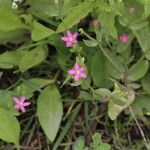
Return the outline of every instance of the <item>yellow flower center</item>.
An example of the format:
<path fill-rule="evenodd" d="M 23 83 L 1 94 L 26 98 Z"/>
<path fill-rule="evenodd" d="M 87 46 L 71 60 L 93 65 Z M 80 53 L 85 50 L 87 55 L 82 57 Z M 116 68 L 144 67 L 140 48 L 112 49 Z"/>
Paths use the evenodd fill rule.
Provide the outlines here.
<path fill-rule="evenodd" d="M 18 104 L 21 106 L 24 104 L 21 102 Z"/>
<path fill-rule="evenodd" d="M 80 71 L 77 71 L 78 76 L 80 73 Z"/>
<path fill-rule="evenodd" d="M 69 39 L 72 43 L 73 39 L 71 36 Z"/>

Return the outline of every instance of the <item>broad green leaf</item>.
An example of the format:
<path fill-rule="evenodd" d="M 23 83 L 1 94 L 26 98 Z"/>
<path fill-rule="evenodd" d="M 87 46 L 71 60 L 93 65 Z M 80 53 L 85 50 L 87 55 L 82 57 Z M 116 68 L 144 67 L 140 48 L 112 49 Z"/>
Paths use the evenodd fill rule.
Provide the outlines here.
<path fill-rule="evenodd" d="M 139 80 L 140 79 L 147 73 L 149 66 L 149 62 L 146 60 L 141 60 L 143 61 L 139 61 L 135 64 L 130 67 L 128 74 L 128 80 L 133 81 Z"/>
<path fill-rule="evenodd" d="M 4 32 L 12 31 L 18 29 L 25 28 L 25 24 L 24 26 L 19 17 L 19 15 L 18 17 L 15 13 L 4 8 L 0 8 L 0 21 L 1 19 L 0 24 L 0 31 L 6 31 Z"/>
<path fill-rule="evenodd" d="M 52 35 L 55 33 L 52 29 L 48 28 L 34 20 L 33 23 L 33 27 L 31 35 L 32 40 L 35 41 L 39 41 Z"/>
<path fill-rule="evenodd" d="M 93 98 L 96 100 L 102 101 L 106 101 L 109 100 L 110 96 L 111 96 L 111 92 L 107 89 L 103 88 L 100 88 L 91 92 L 93 92 Z"/>
<path fill-rule="evenodd" d="M 98 45 L 97 41 L 95 40 L 96 41 L 88 40 L 83 40 L 86 46 L 90 47 L 94 47 Z"/>
<path fill-rule="evenodd" d="M 0 92 L 0 107 L 1 107 L 8 110 L 12 108 L 13 104 L 12 101 L 13 103 L 12 98 L 12 96 L 9 91 L 5 90 L 1 91 Z"/>
<path fill-rule="evenodd" d="M 121 95 L 122 93 L 122 97 L 120 97 L 121 98 L 120 101 L 122 101 L 122 98 L 123 97 L 123 98 L 127 98 L 125 99 L 126 103 L 127 104 L 122 105 L 122 106 L 115 103 L 114 99 L 109 100 L 108 110 L 108 114 L 111 120 L 115 120 L 122 111 L 126 109 L 129 105 L 131 105 L 135 98 L 135 95 L 133 90 L 129 89 L 127 90 L 129 91 L 125 91 L 122 89 L 115 89 L 113 94 L 116 94 L 116 90 L 120 90 L 122 92 Z M 120 88 L 119 86 L 118 88 Z"/>
<path fill-rule="evenodd" d="M 19 143 L 19 138 L 20 128 L 19 123 L 15 117 L 8 111 L 2 108 L 0 108 L 0 123 L 1 121 L 0 126 L 0 139 L 4 140 L 4 141 L 13 143 L 17 145 L 18 147 Z"/>
<path fill-rule="evenodd" d="M 28 11 L 33 12 L 41 12 L 39 13 L 43 12 L 43 11 L 47 6 L 52 5 L 53 2 L 49 0 L 37 0 L 39 1 L 35 0 L 29 0 L 31 1 L 27 1 L 24 3 L 31 6 L 28 10 Z"/>
<path fill-rule="evenodd" d="M 150 73 L 147 74 L 147 75 L 142 78 L 141 83 L 143 90 L 148 94 L 150 94 Z"/>
<path fill-rule="evenodd" d="M 125 3 L 125 7 L 123 16 L 121 16 L 119 17 L 119 21 L 123 26 L 127 26 L 132 25 L 138 22 L 143 20 L 144 7 L 136 0 L 132 1 L 126 1 Z M 134 12 L 132 13 L 130 13 L 130 9 L 133 8 L 134 8 Z"/>
<path fill-rule="evenodd" d="M 61 18 L 61 17 L 65 15 L 71 11 L 73 7 L 72 1 L 69 2 L 68 0 L 68 3 L 65 4 L 60 2 L 61 3 L 49 5 L 44 11 L 46 15 L 48 15 L 50 17 L 56 17 L 56 16 Z"/>
<path fill-rule="evenodd" d="M 73 146 L 73 150 L 87 150 L 89 149 L 85 146 L 85 142 L 83 138 L 81 137 L 79 138 L 75 141 L 75 142 Z"/>
<path fill-rule="evenodd" d="M 73 8 L 73 9 L 70 13 L 69 12 L 67 16 L 59 26 L 57 30 L 57 32 L 60 32 L 65 31 L 65 30 L 70 28 L 75 25 L 79 23 L 81 19 L 82 19 L 87 15 L 88 15 L 89 12 L 91 12 L 93 7 L 92 2 L 83 2 L 81 3 L 77 6 Z"/>
<path fill-rule="evenodd" d="M 13 66 L 18 66 L 19 62 L 20 64 L 21 57 L 27 52 L 23 51 L 6 51 L 6 52 L 0 55 L 0 68 L 9 69 L 15 67 Z"/>
<path fill-rule="evenodd" d="M 101 52 L 99 51 L 97 52 L 96 52 L 93 58 L 91 66 L 91 74 L 94 84 L 99 87 L 99 86 L 103 87 L 105 84 L 107 76 L 105 64 L 105 58 Z"/>
<path fill-rule="evenodd" d="M 99 11 L 98 14 L 98 19 L 102 26 L 102 27 L 106 28 L 105 33 L 106 35 L 111 36 L 116 39 L 118 39 L 117 28 L 116 30 L 115 23 L 115 14 L 111 13 L 103 12 L 104 11 Z"/>
<path fill-rule="evenodd" d="M 16 87 L 13 91 L 14 95 L 19 96 L 17 97 L 22 97 L 20 96 L 24 95 L 28 98 L 30 98 L 36 90 L 37 91 L 38 91 L 42 88 L 54 82 L 54 81 L 49 79 L 35 78 L 30 78 L 32 79 L 25 80 L 17 86 Z"/>
<path fill-rule="evenodd" d="M 144 7 L 144 17 L 147 18 L 150 14 L 150 10 L 149 12 L 150 8 L 150 1 L 148 0 L 140 0 L 141 4 L 142 3 Z"/>
<path fill-rule="evenodd" d="M 109 58 L 109 60 L 107 57 L 106 67 L 104 67 L 108 69 L 107 70 L 110 76 L 116 79 L 122 79 L 122 77 L 124 73 L 125 70 L 124 69 L 122 61 L 122 57 L 117 56 L 116 53 L 115 53 L 112 51 L 105 49 L 105 52 Z"/>
<path fill-rule="evenodd" d="M 38 47 L 37 47 L 27 52 L 21 59 L 19 66 L 20 71 L 23 72 L 35 66 L 36 66 L 46 59 L 47 55 L 47 49 L 44 48 L 46 47 L 42 47 L 40 46 Z"/>
<path fill-rule="evenodd" d="M 6 44 L 8 42 L 17 44 L 23 42 L 25 40 L 24 31 L 23 29 L 18 29 L 16 30 L 5 32 L 0 31 L 0 44 Z"/>
<path fill-rule="evenodd" d="M 37 115 L 42 128 L 49 139 L 49 140 L 53 142 L 57 134 L 61 121 L 63 113 L 62 103 L 61 101 L 61 97 L 59 92 L 56 86 L 52 85 L 54 86 L 50 86 L 46 87 L 40 95 L 37 101 Z"/>
<path fill-rule="evenodd" d="M 137 96 L 134 102 L 131 107 L 132 107 L 133 111 L 136 116 L 137 117 L 141 119 L 145 117 L 143 116 L 146 115 L 148 113 L 150 113 L 150 106 L 149 108 L 150 104 L 150 95 L 147 95 L 143 96 Z"/>
<path fill-rule="evenodd" d="M 101 11 L 110 12 L 111 12 L 111 8 L 108 3 L 102 1 L 96 0 L 94 5 L 95 9 L 100 9 Z"/>
<path fill-rule="evenodd" d="M 150 46 L 149 42 L 150 36 L 150 30 L 149 26 L 146 27 L 141 29 L 133 32 L 137 39 L 145 55 L 148 60 L 150 60 Z"/>
<path fill-rule="evenodd" d="M 7 90 L 3 90 L 1 91 L 0 92 L 0 108 L 4 108 L 5 109 L 11 113 L 15 115 L 18 115 L 19 114 L 17 110 L 14 109 L 13 98 L 13 96 L 11 92 Z"/>
<path fill-rule="evenodd" d="M 111 148 L 109 144 L 105 143 L 103 143 L 101 139 L 101 135 L 99 133 L 95 133 L 92 138 L 93 138 L 93 143 L 91 144 L 92 150 L 110 150 Z"/>

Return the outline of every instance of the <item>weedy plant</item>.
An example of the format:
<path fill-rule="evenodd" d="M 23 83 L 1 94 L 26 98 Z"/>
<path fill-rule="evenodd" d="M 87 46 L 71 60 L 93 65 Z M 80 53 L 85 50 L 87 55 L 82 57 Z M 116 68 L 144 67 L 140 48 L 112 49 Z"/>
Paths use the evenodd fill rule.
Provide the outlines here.
<path fill-rule="evenodd" d="M 26 149 L 79 150 L 103 150 L 118 149 L 139 150 L 150 149 L 149 139 L 150 135 L 149 123 L 150 107 L 150 71 L 149 67 L 150 55 L 150 46 L 149 42 L 150 36 L 150 0 L 44 0 L 0 0 L 0 66 L 1 70 L 0 77 L 1 88 L 0 95 L 0 140 L 0 149 Z M 12 145 L 7 143 L 13 143 Z"/>

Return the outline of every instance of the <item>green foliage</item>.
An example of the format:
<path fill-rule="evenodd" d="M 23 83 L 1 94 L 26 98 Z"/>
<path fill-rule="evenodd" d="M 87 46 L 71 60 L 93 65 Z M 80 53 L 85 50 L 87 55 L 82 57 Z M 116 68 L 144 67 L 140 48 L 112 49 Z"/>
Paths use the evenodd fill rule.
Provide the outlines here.
<path fill-rule="evenodd" d="M 59 26 L 57 30 L 57 32 L 60 32 L 65 31 L 65 30 L 70 28 L 78 23 L 79 23 L 79 21 L 85 17 L 87 14 L 88 16 L 88 13 L 92 11 L 92 2 L 88 1 L 90 2 L 83 2 L 78 5 L 79 6 L 74 7 L 74 9 L 70 12 L 69 12 L 67 16 Z"/>
<path fill-rule="evenodd" d="M 104 87 L 105 85 L 107 76 L 106 63 L 105 57 L 103 55 L 99 50 L 98 52 L 96 52 L 93 58 L 91 66 L 91 74 L 94 84 L 99 87 L 100 85 L 100 87 Z"/>
<path fill-rule="evenodd" d="M 89 150 L 87 149 L 89 148 L 85 147 L 85 143 L 83 139 L 82 138 L 78 138 L 74 144 L 74 148 L 72 149 L 77 150 Z"/>
<path fill-rule="evenodd" d="M 49 139 L 49 140 L 53 142 L 54 141 L 58 131 L 61 121 L 63 113 L 62 103 L 61 101 L 61 97 L 59 92 L 56 86 L 53 85 L 51 86 L 46 87 L 40 95 L 37 101 L 37 115 L 40 123 L 42 127 L 42 128 Z"/>
<path fill-rule="evenodd" d="M 0 8 L 0 20 L 2 20 L 0 23 L 0 31 L 2 31 L 6 32 L 11 31 L 18 29 L 25 28 L 25 25 L 23 24 L 19 18 L 20 17 L 13 12 L 4 8 Z"/>
<path fill-rule="evenodd" d="M 21 61 L 20 59 L 19 68 L 22 73 L 23 72 L 30 68 L 39 64 L 43 61 L 44 61 L 47 56 L 47 49 L 44 47 L 37 47 L 29 51 L 25 54 L 23 55 Z"/>
<path fill-rule="evenodd" d="M 150 113 L 149 105 L 150 93 L 150 72 L 149 68 L 150 52 L 150 46 L 149 42 L 150 36 L 150 4 L 149 0 L 80 0 L 25 0 L 17 3 L 18 8 L 12 8 L 12 1 L 8 0 L 0 0 L 0 84 L 0 139 L 16 144 L 16 148 L 23 143 L 27 141 L 27 147 L 33 144 L 37 139 L 35 132 L 42 127 L 45 134 L 51 142 L 47 141 L 47 144 L 38 142 L 42 146 L 38 149 L 46 149 L 45 145 L 49 148 L 55 150 L 61 145 L 61 149 L 65 149 L 63 145 L 70 145 L 74 139 L 73 149 L 76 150 L 111 150 L 110 145 L 102 142 L 101 135 L 96 132 L 92 138 L 91 133 L 96 130 L 104 126 L 107 130 L 105 138 L 111 133 L 110 141 L 114 149 L 123 149 L 126 144 L 124 139 L 123 144 L 119 140 L 119 134 L 123 133 L 115 127 L 117 139 L 113 133 L 112 124 L 110 129 L 108 115 L 111 120 L 116 120 L 123 110 L 128 113 L 128 107 L 132 105 L 135 116 L 143 121 L 145 125 L 149 124 L 147 117 Z M 24 96 L 28 99 L 32 99 L 29 109 L 24 115 L 22 112 L 18 122 L 15 116 L 19 117 L 19 109 L 14 108 L 16 102 L 13 100 L 13 96 L 20 98 Z M 126 126 L 122 125 L 125 130 L 130 122 L 127 115 L 123 120 L 129 120 L 126 124 Z M 90 137 L 94 141 L 87 147 L 85 141 L 89 141 Z M 75 139 L 78 135 L 82 134 L 82 137 L 88 133 L 88 137 Z M 79 81 L 74 81 L 75 74 L 80 76 Z M 0 149 L 10 149 L 4 146 L 0 141 Z M 37 134 L 39 139 L 43 141 L 43 134 Z M 79 63 L 80 69 L 73 67 L 75 63 Z M 133 145 L 127 149 L 136 149 L 137 146 Z M 66 42 L 71 42 L 71 47 L 66 47 L 66 43 L 70 45 Z M 65 30 L 70 30 L 72 34 L 67 34 Z M 72 73 L 68 75 L 70 69 L 75 69 Z M 36 121 L 35 116 L 36 111 L 39 122 Z M 74 32 L 78 32 L 76 39 Z M 63 119 L 63 107 L 65 114 Z M 123 40 L 121 35 L 126 36 Z M 131 132 L 130 137 L 134 137 Z M 32 129 L 28 130 L 31 126 Z M 86 73 L 87 77 L 84 77 Z M 68 36 L 65 38 L 61 37 Z"/>
<path fill-rule="evenodd" d="M 102 142 L 100 133 L 95 133 L 92 137 L 93 141 L 90 146 L 90 149 L 95 150 L 110 150 L 111 148 L 109 144 L 105 143 Z M 79 138 L 78 138 L 74 144 L 74 146 L 73 150 L 88 150 L 89 148 L 85 146 L 85 143 L 83 138 L 81 137 Z"/>
<path fill-rule="evenodd" d="M 3 141 L 11 142 L 17 145 L 18 147 L 19 143 L 19 136 L 20 128 L 19 123 L 15 117 L 8 111 L 2 108 L 0 108 L 0 123 L 1 121 L 0 128 L 0 139 L 5 140 Z"/>
<path fill-rule="evenodd" d="M 137 63 L 130 67 L 129 71 L 128 75 L 129 73 L 128 78 L 130 81 L 135 81 L 140 79 L 147 73 L 149 66 L 149 62 L 147 60 L 143 60 L 138 62 Z"/>
<path fill-rule="evenodd" d="M 146 96 L 140 96 L 136 97 L 135 101 L 132 105 L 132 108 L 135 114 L 139 119 L 143 119 L 144 121 L 144 115 L 149 115 L 150 113 L 150 107 L 149 109 L 150 100 L 149 102 L 150 96 L 148 95 L 144 95 Z"/>
<path fill-rule="evenodd" d="M 33 27 L 31 35 L 33 41 L 38 41 L 50 36 L 55 33 L 54 31 L 44 26 L 36 21 L 33 21 Z"/>
<path fill-rule="evenodd" d="M 115 90 L 112 92 L 110 102 L 109 100 L 108 110 L 108 114 L 111 119 L 111 120 L 115 120 L 122 111 L 126 109 L 126 108 L 132 104 L 135 98 L 135 96 L 134 91 L 130 89 L 125 89 L 127 90 L 120 88 L 116 83 L 115 85 Z"/>

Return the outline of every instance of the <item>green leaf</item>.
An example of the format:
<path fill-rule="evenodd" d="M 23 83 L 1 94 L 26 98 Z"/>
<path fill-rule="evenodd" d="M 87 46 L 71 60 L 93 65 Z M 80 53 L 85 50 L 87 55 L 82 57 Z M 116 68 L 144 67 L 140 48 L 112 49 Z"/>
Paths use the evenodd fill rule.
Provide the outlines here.
<path fill-rule="evenodd" d="M 33 27 L 31 35 L 32 40 L 35 41 L 39 41 L 52 35 L 55 33 L 52 29 L 48 28 L 34 20 L 33 23 Z"/>
<path fill-rule="evenodd" d="M 83 40 L 86 46 L 90 47 L 94 47 L 98 45 L 96 44 L 98 44 L 96 40 L 95 41 L 89 40 Z"/>
<path fill-rule="evenodd" d="M 0 126 L 0 139 L 4 140 L 4 141 L 13 143 L 17 145 L 18 147 L 19 143 L 19 138 L 20 128 L 19 123 L 15 117 L 8 111 L 2 108 L 0 108 L 0 123 L 1 121 Z"/>
<path fill-rule="evenodd" d="M 101 87 L 105 86 L 106 79 L 107 77 L 105 63 L 105 59 L 103 55 L 99 50 L 98 52 L 96 52 L 93 58 L 91 66 L 91 74 L 94 84 L 99 87 L 100 85 Z"/>
<path fill-rule="evenodd" d="M 6 51 L 6 52 L 0 55 L 0 68 L 8 69 L 13 68 L 13 67 L 18 65 L 20 62 L 21 57 L 27 52 L 23 51 Z"/>
<path fill-rule="evenodd" d="M 126 103 L 124 105 L 120 105 L 120 103 L 118 106 L 118 102 L 114 101 L 114 99 L 110 99 L 109 101 L 108 110 L 108 114 L 111 120 L 115 120 L 122 111 L 126 109 L 129 105 L 131 105 L 135 98 L 135 95 L 133 90 L 129 89 L 127 90 L 129 91 L 126 91 L 122 89 L 118 86 L 117 86 L 112 94 L 112 98 L 115 94 L 117 98 L 117 94 L 118 96 L 118 100 L 119 102 L 119 97 L 121 102 L 122 100 L 123 99 Z M 119 91 L 119 96 L 118 94 Z"/>
<path fill-rule="evenodd" d="M 110 150 L 111 148 L 109 144 L 105 143 L 103 143 L 101 139 L 101 135 L 99 133 L 95 133 L 92 138 L 93 139 L 93 143 L 91 144 L 92 150 Z"/>
<path fill-rule="evenodd" d="M 37 47 L 27 52 L 22 58 L 20 62 L 19 67 L 20 71 L 23 72 L 35 66 L 36 66 L 46 59 L 47 55 L 47 49 L 46 49 L 43 47 L 39 47 L 41 46 Z"/>
<path fill-rule="evenodd" d="M 57 134 L 61 121 L 63 113 L 63 111 L 61 99 L 60 94 L 56 86 L 47 86 L 40 95 L 37 101 L 37 112 L 38 118 L 42 128 L 49 139 L 49 140 L 53 142 Z"/>
<path fill-rule="evenodd" d="M 102 11 L 99 11 L 98 15 L 98 19 L 102 26 L 102 27 L 106 28 L 106 30 L 105 34 L 111 36 L 115 39 L 118 39 L 117 28 L 116 30 L 115 23 L 115 14 L 111 13 L 107 13 Z"/>
<path fill-rule="evenodd" d="M 80 20 L 86 16 L 86 14 L 87 16 L 89 12 L 91 12 L 93 7 L 92 2 L 83 2 L 81 3 L 77 6 L 73 8 L 73 9 L 70 13 L 69 12 L 67 16 L 59 26 L 57 30 L 57 32 L 60 32 L 65 31 L 65 30 L 70 28 L 80 22 Z"/>
<path fill-rule="evenodd" d="M 150 30 L 149 26 L 146 27 L 141 29 L 133 32 L 137 39 L 145 55 L 148 60 L 150 60 L 150 46 L 149 42 L 150 36 Z"/>
<path fill-rule="evenodd" d="M 12 104 L 13 100 L 12 102 L 12 96 L 9 91 L 5 90 L 1 90 L 3 91 L 0 91 L 0 107 L 1 107 L 8 110 L 11 108 L 13 108 L 13 102 Z"/>
<path fill-rule="evenodd" d="M 140 119 L 143 119 L 145 117 L 143 116 L 147 114 L 145 113 L 150 113 L 150 106 L 149 108 L 150 104 L 150 95 L 145 95 L 147 96 L 137 96 L 133 104 L 132 103 L 132 108 L 134 113 L 136 116 L 137 117 Z"/>
<path fill-rule="evenodd" d="M 147 74 L 147 75 L 142 78 L 141 83 L 143 90 L 148 94 L 150 94 L 150 73 Z"/>
<path fill-rule="evenodd" d="M 25 39 L 24 33 L 25 33 L 23 29 L 18 29 L 16 30 L 5 32 L 0 31 L 0 44 L 4 44 L 4 46 L 7 42 L 12 43 L 18 44 L 19 43 L 23 42 Z"/>
<path fill-rule="evenodd" d="M 147 73 L 149 66 L 149 62 L 146 60 L 141 60 L 143 61 L 139 61 L 135 64 L 130 67 L 128 74 L 128 80 L 132 81 L 136 81 L 140 79 Z"/>
<path fill-rule="evenodd" d="M 25 24 L 24 26 L 23 24 L 18 16 L 13 12 L 8 10 L 3 7 L 4 8 L 0 8 L 0 21 L 1 19 L 0 24 L 0 31 L 5 31 L 5 32 L 14 30 L 18 29 L 25 28 Z"/>
<path fill-rule="evenodd" d="M 13 91 L 14 95 L 19 96 L 17 97 L 22 97 L 20 96 L 24 95 L 28 98 L 30 98 L 36 90 L 37 91 L 38 91 L 42 88 L 48 85 L 53 83 L 55 81 L 53 80 L 48 79 L 36 78 L 30 78 L 32 79 L 25 80 L 17 86 L 16 87 Z"/>
<path fill-rule="evenodd" d="M 74 144 L 73 149 L 74 150 L 88 150 L 87 146 L 86 148 L 85 146 L 85 142 L 83 138 L 81 137 L 77 139 Z"/>
<path fill-rule="evenodd" d="M 121 25 L 126 26 L 132 25 L 138 22 L 143 20 L 144 7 L 136 0 L 132 1 L 126 1 L 125 3 L 125 7 L 123 16 L 121 16 L 120 15 L 119 20 L 121 24 Z M 134 8 L 136 10 L 132 13 L 130 13 L 130 8 Z"/>
<path fill-rule="evenodd" d="M 108 101 L 111 95 L 111 92 L 107 89 L 103 88 L 99 88 L 99 89 L 93 91 L 93 98 L 96 100 L 102 101 L 106 101 L 108 97 Z"/>

